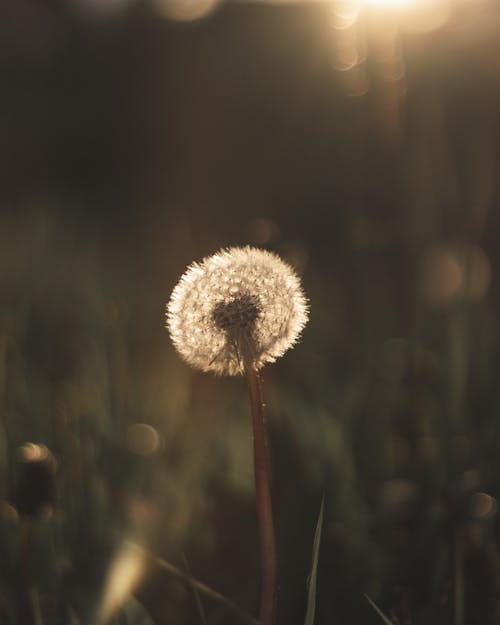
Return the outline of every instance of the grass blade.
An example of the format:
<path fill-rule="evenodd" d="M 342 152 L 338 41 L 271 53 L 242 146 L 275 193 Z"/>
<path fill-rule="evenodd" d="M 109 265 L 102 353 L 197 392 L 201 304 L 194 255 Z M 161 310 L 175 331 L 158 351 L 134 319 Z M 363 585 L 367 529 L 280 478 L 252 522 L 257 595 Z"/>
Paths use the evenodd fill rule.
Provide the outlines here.
<path fill-rule="evenodd" d="M 198 590 L 195 585 L 193 585 L 189 580 L 189 585 L 194 597 L 196 607 L 200 621 L 204 625 L 208 625 L 205 612 L 199 591 Z M 191 574 L 186 556 L 182 552 L 182 557 L 185 569 L 187 573 L 191 579 Z"/>
<path fill-rule="evenodd" d="M 324 496 L 323 496 L 316 526 L 313 545 L 312 556 L 311 569 L 308 580 L 308 590 L 307 605 L 305 621 L 305 625 L 314 625 L 316 602 L 317 570 L 322 529 L 324 514 Z"/>
<path fill-rule="evenodd" d="M 394 625 L 392 622 L 382 611 L 370 597 L 366 594 L 364 594 L 364 596 L 371 606 L 380 617 L 385 624 L 386 625 Z"/>
<path fill-rule="evenodd" d="M 225 607 L 227 610 L 239 615 L 241 619 L 250 625 L 259 625 L 257 619 L 247 613 L 229 599 L 208 586 L 180 570 L 169 562 L 150 553 L 145 552 L 150 563 L 162 570 L 176 579 L 183 582 L 189 587 L 194 588 L 202 595 Z"/>

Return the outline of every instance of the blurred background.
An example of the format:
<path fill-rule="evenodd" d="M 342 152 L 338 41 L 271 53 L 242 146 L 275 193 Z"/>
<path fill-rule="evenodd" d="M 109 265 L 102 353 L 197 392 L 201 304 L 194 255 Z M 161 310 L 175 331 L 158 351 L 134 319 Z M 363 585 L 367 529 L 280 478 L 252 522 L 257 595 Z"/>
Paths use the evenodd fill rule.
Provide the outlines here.
<path fill-rule="evenodd" d="M 174 571 L 194 576 L 253 616 L 258 612 L 259 570 L 249 411 L 244 380 L 198 374 L 178 359 L 164 327 L 164 306 L 185 266 L 228 245 L 253 244 L 279 252 L 301 274 L 312 314 L 300 344 L 264 373 L 280 571 L 278 624 L 303 624 L 314 532 L 321 499 L 325 495 L 325 515 L 318 567 L 316 625 L 382 623 L 363 595 L 371 597 L 395 625 L 499 623 L 500 394 L 497 376 L 500 363 L 499 198 L 500 8 L 494 0 L 333 0 L 321 3 L 250 3 L 209 0 L 17 0 L 0 6 L 0 502 L 0 622 L 5 625 L 190 624 L 244 624 L 252 621 L 220 600 L 179 580 Z"/>

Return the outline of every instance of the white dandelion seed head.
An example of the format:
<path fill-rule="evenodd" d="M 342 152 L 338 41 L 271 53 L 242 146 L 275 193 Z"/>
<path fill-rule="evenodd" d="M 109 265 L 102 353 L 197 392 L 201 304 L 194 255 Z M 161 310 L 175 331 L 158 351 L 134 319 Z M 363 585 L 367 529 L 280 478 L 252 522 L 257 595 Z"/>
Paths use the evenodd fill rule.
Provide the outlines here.
<path fill-rule="evenodd" d="M 297 341 L 308 319 L 308 307 L 299 279 L 291 267 L 276 255 L 264 250 L 247 246 L 226 249 L 197 263 L 190 265 L 173 291 L 167 307 L 167 326 L 174 346 L 186 362 L 199 369 L 225 375 L 243 375 L 246 366 L 251 365 L 258 369 L 268 362 L 273 362 Z"/>

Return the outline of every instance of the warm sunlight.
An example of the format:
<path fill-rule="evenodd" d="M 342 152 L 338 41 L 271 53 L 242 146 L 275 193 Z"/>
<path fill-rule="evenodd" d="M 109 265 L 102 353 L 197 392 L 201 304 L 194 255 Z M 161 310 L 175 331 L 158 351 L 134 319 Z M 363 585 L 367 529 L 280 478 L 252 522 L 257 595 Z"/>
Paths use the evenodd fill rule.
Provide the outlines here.
<path fill-rule="evenodd" d="M 403 10 L 408 10 L 416 13 L 440 10 L 444 8 L 449 9 L 452 0 L 334 0 L 332 4 L 335 12 L 345 13 L 360 12 L 363 10 L 394 10 L 398 11 Z"/>
<path fill-rule="evenodd" d="M 367 6 L 388 7 L 398 7 L 396 8 L 408 6 L 415 4 L 418 0 L 363 0 L 362 4 Z"/>
<path fill-rule="evenodd" d="M 138 546 L 131 542 L 125 540 L 119 549 L 114 559 L 111 563 L 98 612 L 97 622 L 102 625 L 107 623 L 123 604 L 132 590 L 133 590 L 144 573 L 145 563 L 144 553 Z"/>

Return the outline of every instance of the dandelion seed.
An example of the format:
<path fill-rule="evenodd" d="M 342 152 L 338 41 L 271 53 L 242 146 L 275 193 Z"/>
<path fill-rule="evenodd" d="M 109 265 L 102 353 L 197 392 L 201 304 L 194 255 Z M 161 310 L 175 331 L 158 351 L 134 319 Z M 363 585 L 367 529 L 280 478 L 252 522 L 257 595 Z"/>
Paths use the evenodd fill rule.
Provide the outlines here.
<path fill-rule="evenodd" d="M 290 266 L 273 253 L 253 247 L 223 249 L 218 253 L 190 266 L 175 287 L 167 307 L 167 324 L 174 346 L 186 362 L 199 369 L 225 375 L 241 375 L 250 366 L 257 370 L 268 362 L 273 362 L 297 341 L 308 317 L 307 304 L 298 278 Z"/>

